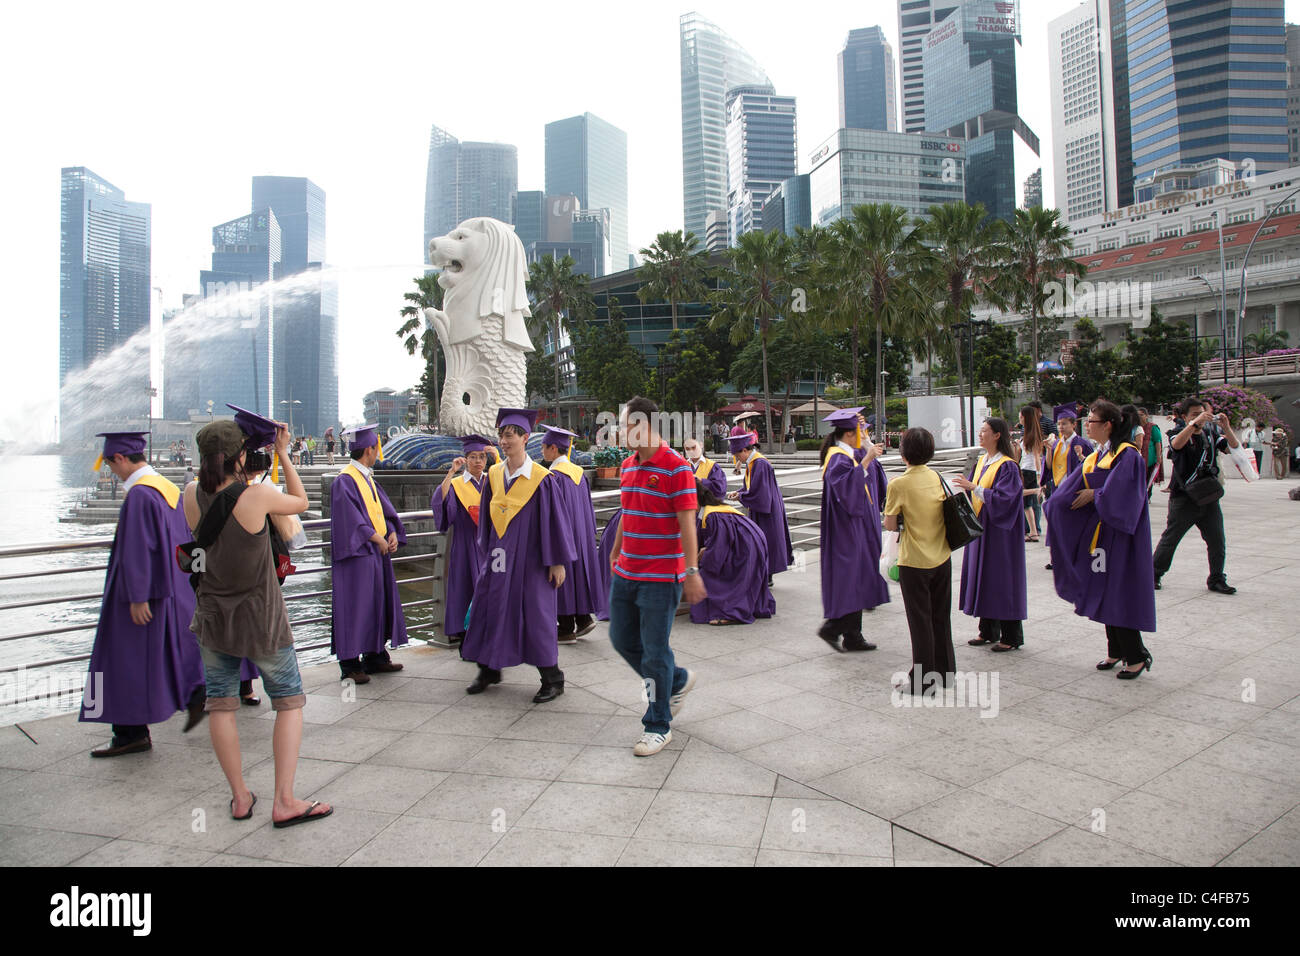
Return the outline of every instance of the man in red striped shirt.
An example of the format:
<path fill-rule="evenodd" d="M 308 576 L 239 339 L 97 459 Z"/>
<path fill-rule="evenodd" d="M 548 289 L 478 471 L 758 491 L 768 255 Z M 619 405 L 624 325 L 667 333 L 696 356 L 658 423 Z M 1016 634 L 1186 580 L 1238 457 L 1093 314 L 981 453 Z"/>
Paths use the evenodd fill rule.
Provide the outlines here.
<path fill-rule="evenodd" d="M 643 719 L 644 733 L 633 749 L 637 757 L 659 753 L 671 740 L 670 723 L 697 679 L 691 671 L 676 666 L 668 636 L 683 592 L 692 605 L 708 597 L 697 567 L 695 475 L 690 465 L 664 442 L 654 424 L 659 410 L 652 400 L 635 396 L 624 408 L 620 422 L 625 445 L 634 452 L 621 466 L 622 521 L 611 549 L 610 638 L 615 649 L 643 679 L 649 704 Z"/>

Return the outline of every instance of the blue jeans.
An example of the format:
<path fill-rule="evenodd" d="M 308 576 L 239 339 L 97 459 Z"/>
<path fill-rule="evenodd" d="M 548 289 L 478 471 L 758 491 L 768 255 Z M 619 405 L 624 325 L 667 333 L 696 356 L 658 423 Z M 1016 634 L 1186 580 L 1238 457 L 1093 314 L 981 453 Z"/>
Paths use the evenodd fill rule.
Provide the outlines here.
<path fill-rule="evenodd" d="M 303 708 L 305 701 L 296 654 L 293 647 L 289 646 L 264 657 L 250 658 L 260 671 L 265 689 L 272 702 L 273 710 Z M 239 696 L 240 674 L 242 658 L 200 646 L 204 666 L 207 694 L 207 711 L 238 710 L 240 705 Z"/>
<path fill-rule="evenodd" d="M 671 723 L 670 697 L 684 687 L 687 680 L 687 671 L 676 666 L 669 642 L 670 632 L 683 589 L 681 583 L 633 581 L 612 573 L 609 606 L 609 632 L 613 647 L 644 680 L 649 704 L 642 721 L 647 732 L 667 734 Z"/>

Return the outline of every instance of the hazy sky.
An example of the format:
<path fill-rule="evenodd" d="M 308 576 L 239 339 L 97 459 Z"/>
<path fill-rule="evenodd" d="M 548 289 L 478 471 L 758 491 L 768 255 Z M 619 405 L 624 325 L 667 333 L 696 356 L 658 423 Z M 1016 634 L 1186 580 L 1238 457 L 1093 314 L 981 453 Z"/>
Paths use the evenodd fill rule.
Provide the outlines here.
<path fill-rule="evenodd" d="M 152 203 L 153 280 L 168 307 L 198 288 L 198 272 L 210 265 L 211 227 L 249 212 L 252 175 L 307 176 L 327 192 L 328 262 L 344 270 L 340 287 L 340 417 L 359 420 L 363 393 L 377 387 L 415 385 L 422 369 L 393 336 L 403 295 L 422 260 L 424 186 L 430 125 L 435 123 L 463 140 L 505 141 L 519 147 L 519 189 L 543 189 L 544 124 L 588 110 L 627 131 L 629 151 L 629 237 L 633 250 L 682 225 L 678 16 L 693 7 L 586 0 L 548 3 L 507 1 L 474 4 L 227 1 L 221 4 L 69 2 L 13 5 L 0 44 L 4 149 L 0 157 L 8 221 L 0 233 L 6 297 L 0 328 L 11 352 L 0 414 L 0 438 L 15 438 L 18 419 L 33 418 L 40 439 L 51 437 L 58 382 L 59 168 L 83 164 L 126 191 L 127 199 Z M 836 57 L 849 29 L 881 24 L 898 55 L 896 2 L 717 0 L 692 8 L 727 31 L 766 68 L 779 93 L 797 96 L 800 167 L 838 124 Z M 1021 113 L 1041 139 L 1045 204 L 1052 204 L 1051 138 L 1045 26 L 1078 0 L 1022 0 L 1023 35 L 1018 64 Z M 1036 167 L 1017 165 L 1018 183 Z"/>

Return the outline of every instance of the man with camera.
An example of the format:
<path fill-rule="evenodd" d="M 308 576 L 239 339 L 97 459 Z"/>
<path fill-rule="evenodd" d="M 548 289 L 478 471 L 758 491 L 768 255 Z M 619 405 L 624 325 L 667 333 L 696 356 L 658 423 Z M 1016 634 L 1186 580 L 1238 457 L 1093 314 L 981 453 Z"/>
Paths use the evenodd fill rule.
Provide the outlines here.
<path fill-rule="evenodd" d="M 1162 576 L 1168 571 L 1178 544 L 1193 526 L 1198 528 L 1207 547 L 1210 570 L 1206 585 L 1211 591 L 1231 595 L 1237 590 L 1227 584 L 1224 572 L 1226 545 L 1220 499 L 1224 492 L 1219 480 L 1218 455 L 1238 446 L 1239 442 L 1224 412 L 1215 416 L 1212 409 L 1200 398 L 1192 396 L 1180 404 L 1179 411 L 1187 425 L 1169 438 L 1170 456 L 1173 463 L 1167 524 L 1154 553 L 1155 588 L 1160 590 Z"/>

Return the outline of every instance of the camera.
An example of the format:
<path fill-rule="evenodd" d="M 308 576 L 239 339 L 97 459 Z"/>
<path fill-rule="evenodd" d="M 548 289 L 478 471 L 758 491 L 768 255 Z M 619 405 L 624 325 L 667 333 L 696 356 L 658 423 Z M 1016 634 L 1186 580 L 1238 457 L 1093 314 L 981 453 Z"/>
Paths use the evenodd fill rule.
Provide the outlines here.
<path fill-rule="evenodd" d="M 271 457 L 269 453 L 262 449 L 254 449 L 247 452 L 245 460 L 245 469 L 247 473 L 251 474 L 263 472 L 267 470 L 271 467 Z"/>

